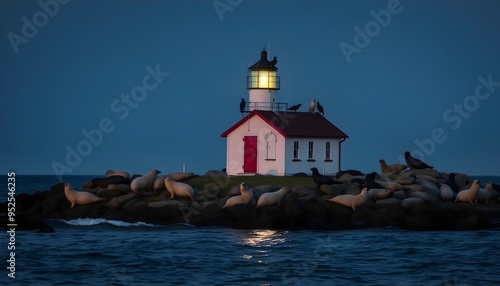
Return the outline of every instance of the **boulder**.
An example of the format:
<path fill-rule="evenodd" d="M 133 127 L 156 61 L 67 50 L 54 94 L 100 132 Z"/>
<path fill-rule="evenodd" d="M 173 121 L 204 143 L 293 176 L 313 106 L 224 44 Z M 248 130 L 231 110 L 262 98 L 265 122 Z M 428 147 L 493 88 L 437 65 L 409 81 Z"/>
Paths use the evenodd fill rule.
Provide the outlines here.
<path fill-rule="evenodd" d="M 379 180 L 375 182 L 379 183 L 384 189 L 392 190 L 395 191 L 403 189 L 403 186 L 397 183 L 391 182 L 381 181 Z"/>
<path fill-rule="evenodd" d="M 392 195 L 392 197 L 398 199 L 403 200 L 407 198 L 408 196 L 406 191 L 402 190 L 398 191 L 395 191 Z"/>
<path fill-rule="evenodd" d="M 407 209 L 411 208 L 413 206 L 420 204 L 425 204 L 425 200 L 424 200 L 420 198 L 414 197 L 410 197 L 403 200 L 402 199 L 401 206 L 402 208 Z"/>
<path fill-rule="evenodd" d="M 418 192 L 413 192 L 409 194 L 409 197 L 412 198 L 419 198 L 429 203 L 434 204 L 439 203 L 440 200 L 439 197 L 429 193 L 425 192 L 420 192 L 416 191 Z"/>
<path fill-rule="evenodd" d="M 378 209 L 390 207 L 398 207 L 400 206 L 402 201 L 401 199 L 393 198 L 387 198 L 385 199 L 380 199 L 375 202 L 375 209 L 379 210 Z"/>
<path fill-rule="evenodd" d="M 319 187 L 319 193 L 325 195 L 337 196 L 342 194 L 347 190 L 348 186 L 343 184 L 338 184 L 328 185 L 324 184 Z"/>
<path fill-rule="evenodd" d="M 300 186 L 296 187 L 292 187 L 292 192 L 293 192 L 299 195 L 299 197 L 311 195 L 316 195 L 317 193 L 316 191 L 309 188 L 304 187 Z"/>
<path fill-rule="evenodd" d="M 444 184 L 443 183 L 440 187 L 440 198 L 445 202 L 449 201 L 453 201 L 455 198 L 455 194 L 452 189 L 448 185 Z"/>
<path fill-rule="evenodd" d="M 400 173 L 401 175 L 406 176 L 412 176 L 412 175 L 416 176 L 423 175 L 430 176 L 435 178 L 439 178 L 440 177 L 440 173 L 437 170 L 433 169 L 415 169 L 411 170 L 407 170 Z"/>
<path fill-rule="evenodd" d="M 167 176 L 174 180 L 174 181 L 181 182 L 185 181 L 198 176 L 197 174 L 191 173 L 174 172 L 166 175 L 164 176 Z"/>
<path fill-rule="evenodd" d="M 416 178 L 414 177 L 408 177 L 400 175 L 398 175 L 394 181 L 394 183 L 397 183 L 401 185 L 410 185 L 415 183 Z"/>
<path fill-rule="evenodd" d="M 125 204 L 131 200 L 136 198 L 138 195 L 134 193 L 130 193 L 128 194 L 112 198 L 106 205 L 107 206 L 111 209 L 116 210 L 121 209 Z"/>
<path fill-rule="evenodd" d="M 214 178 L 222 178 L 227 177 L 227 173 L 223 171 L 213 170 L 208 170 L 204 175 L 204 176 Z"/>
<path fill-rule="evenodd" d="M 389 198 L 393 193 L 393 191 L 385 189 L 370 189 L 367 193 L 368 198 L 372 199 L 373 200 L 377 200 Z"/>
<path fill-rule="evenodd" d="M 421 175 L 417 176 L 417 179 L 424 180 L 425 180 L 432 183 L 433 184 L 437 184 L 438 180 L 437 178 L 431 176 L 425 175 Z"/>

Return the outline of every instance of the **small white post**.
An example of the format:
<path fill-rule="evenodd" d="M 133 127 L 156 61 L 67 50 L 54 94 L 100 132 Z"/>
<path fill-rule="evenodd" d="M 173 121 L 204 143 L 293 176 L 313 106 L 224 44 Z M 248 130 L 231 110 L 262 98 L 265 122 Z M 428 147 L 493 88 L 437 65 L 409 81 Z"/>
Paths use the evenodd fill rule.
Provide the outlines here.
<path fill-rule="evenodd" d="M 186 173 L 186 165 L 187 164 L 183 163 L 182 170 L 183 173 Z"/>

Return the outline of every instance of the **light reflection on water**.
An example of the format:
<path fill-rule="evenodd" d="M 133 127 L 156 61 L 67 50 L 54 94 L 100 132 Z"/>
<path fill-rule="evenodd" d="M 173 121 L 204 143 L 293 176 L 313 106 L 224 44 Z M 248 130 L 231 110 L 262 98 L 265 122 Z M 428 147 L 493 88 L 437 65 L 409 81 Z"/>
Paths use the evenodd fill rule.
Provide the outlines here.
<path fill-rule="evenodd" d="M 241 241 L 238 243 L 244 246 L 249 246 L 248 252 L 242 255 L 243 258 L 248 260 L 252 259 L 258 255 L 257 263 L 263 263 L 262 258 L 267 257 L 273 246 L 281 244 L 287 242 L 284 236 L 288 233 L 286 231 L 266 230 L 252 230 L 247 233 L 241 237 Z"/>

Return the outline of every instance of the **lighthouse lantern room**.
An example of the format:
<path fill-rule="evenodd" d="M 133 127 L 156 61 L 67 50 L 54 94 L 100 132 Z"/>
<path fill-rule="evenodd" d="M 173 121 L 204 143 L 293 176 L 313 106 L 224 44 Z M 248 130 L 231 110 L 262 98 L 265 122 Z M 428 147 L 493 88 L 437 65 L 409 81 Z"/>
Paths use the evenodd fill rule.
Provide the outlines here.
<path fill-rule="evenodd" d="M 249 68 L 249 76 L 247 76 L 247 88 L 249 92 L 249 97 L 248 108 L 244 111 L 249 112 L 253 110 L 284 111 L 288 108 L 286 103 L 279 103 L 276 101 L 277 93 L 280 88 L 280 78 L 277 74 L 278 67 L 276 67 L 277 59 L 275 56 L 270 62 L 267 58 L 268 53 L 264 49 L 261 53 L 261 59 Z"/>

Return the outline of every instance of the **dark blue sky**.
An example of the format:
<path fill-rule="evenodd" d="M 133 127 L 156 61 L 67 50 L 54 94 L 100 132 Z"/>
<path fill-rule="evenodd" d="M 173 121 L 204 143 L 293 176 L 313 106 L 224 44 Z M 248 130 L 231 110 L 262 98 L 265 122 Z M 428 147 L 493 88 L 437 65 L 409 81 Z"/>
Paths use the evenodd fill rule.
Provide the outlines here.
<path fill-rule="evenodd" d="M 326 117 L 351 137 L 343 145 L 343 169 L 378 170 L 378 160 L 383 158 L 389 163 L 397 163 L 405 150 L 422 152 L 426 162 L 445 172 L 455 171 L 483 175 L 500 175 L 500 138 L 498 112 L 500 105 L 500 1 L 347 1 L 153 1 L 68 1 L 42 0 L 46 10 L 36 1 L 0 1 L 0 98 L 1 141 L 0 150 L 0 172 L 15 171 L 19 174 L 54 174 L 54 166 L 66 170 L 65 174 L 102 174 L 108 169 L 123 169 L 133 173 L 145 173 L 154 168 L 166 173 L 181 170 L 183 162 L 187 164 L 187 171 L 202 173 L 209 169 L 225 168 L 225 140 L 219 135 L 241 118 L 238 107 L 241 97 L 247 98 L 246 82 L 247 68 L 258 60 L 271 35 L 270 58 L 277 56 L 281 87 L 277 101 L 306 106 L 313 97 L 324 105 Z M 68 149 L 78 149 L 85 155 L 67 162 Z M 94 135 L 92 144 L 83 133 L 84 129 Z M 102 137 L 92 130 L 102 128 Z M 125 98 L 133 92 L 137 98 Z"/>

